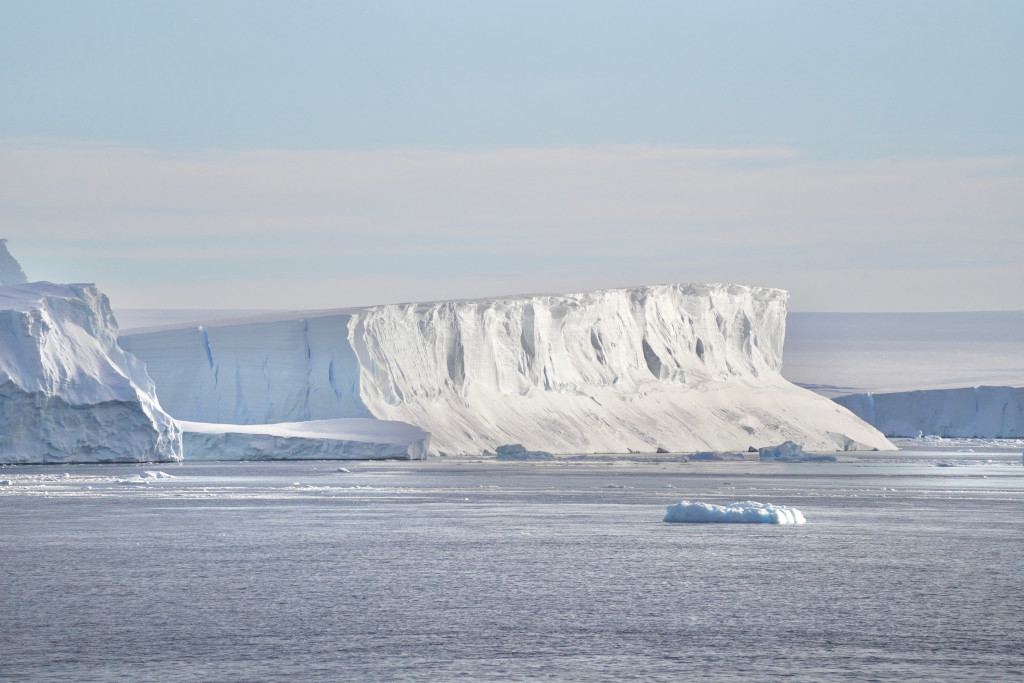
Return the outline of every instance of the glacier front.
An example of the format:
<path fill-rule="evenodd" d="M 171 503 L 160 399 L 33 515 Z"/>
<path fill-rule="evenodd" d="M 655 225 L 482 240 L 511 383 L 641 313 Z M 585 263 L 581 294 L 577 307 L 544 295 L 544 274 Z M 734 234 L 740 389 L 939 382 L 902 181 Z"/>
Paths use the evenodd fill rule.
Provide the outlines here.
<path fill-rule="evenodd" d="M 780 376 L 787 294 L 781 290 L 732 285 L 676 284 L 558 295 L 540 295 L 428 303 L 393 304 L 354 309 L 313 312 L 140 331 L 121 337 L 122 345 L 146 363 L 162 403 L 177 419 L 215 423 L 256 424 L 342 418 L 371 418 L 408 423 L 430 433 L 431 453 L 474 454 L 509 444 L 556 453 L 740 450 L 794 440 L 809 450 L 834 450 L 852 442 L 879 449 L 894 448 L 880 433 L 834 402 L 791 384 Z"/>
<path fill-rule="evenodd" d="M 0 287 L 0 463 L 114 462 L 172 461 L 181 459 L 181 433 L 174 421 L 162 410 L 144 366 L 118 346 L 116 324 L 107 299 L 93 284 L 58 285 L 44 282 L 26 283 L 20 268 L 0 242 L 0 266 L 5 284 Z"/>

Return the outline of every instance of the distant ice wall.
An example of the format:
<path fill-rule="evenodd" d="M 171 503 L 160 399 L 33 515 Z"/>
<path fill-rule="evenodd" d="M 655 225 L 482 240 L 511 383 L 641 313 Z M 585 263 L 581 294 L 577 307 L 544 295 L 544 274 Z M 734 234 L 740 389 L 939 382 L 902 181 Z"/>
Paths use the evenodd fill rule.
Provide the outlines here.
<path fill-rule="evenodd" d="M 473 453 L 510 443 L 553 452 L 612 452 L 670 450 L 731 450 L 795 440 L 810 450 L 837 449 L 836 435 L 879 448 L 892 448 L 880 434 L 832 402 L 788 383 L 780 376 L 787 293 L 779 290 L 730 285 L 666 285 L 582 293 L 382 306 L 244 324 L 223 324 L 131 334 L 121 339 L 124 346 L 146 362 L 164 404 L 176 418 L 209 422 L 256 423 L 367 416 L 413 424 L 431 433 L 432 452 Z"/>
<path fill-rule="evenodd" d="M 913 437 L 921 434 L 948 437 L 1014 438 L 1024 437 L 1024 387 L 994 386 L 871 394 L 865 393 L 836 397 L 835 401 L 891 437 Z"/>

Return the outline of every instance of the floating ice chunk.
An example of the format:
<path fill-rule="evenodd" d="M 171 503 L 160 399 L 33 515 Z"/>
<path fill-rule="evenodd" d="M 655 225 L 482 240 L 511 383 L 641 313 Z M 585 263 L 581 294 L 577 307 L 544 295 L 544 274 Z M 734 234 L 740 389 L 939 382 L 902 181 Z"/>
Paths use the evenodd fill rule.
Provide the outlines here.
<path fill-rule="evenodd" d="M 140 478 L 167 479 L 174 478 L 173 476 L 161 471 L 145 471 L 140 475 Z"/>
<path fill-rule="evenodd" d="M 838 459 L 834 455 L 820 454 L 809 454 L 805 452 L 802 446 L 791 441 L 787 441 L 779 445 L 761 448 L 759 450 L 759 456 L 762 461 L 795 462 L 820 461 L 835 461 Z"/>
<path fill-rule="evenodd" d="M 691 461 L 721 461 L 725 459 L 721 454 L 713 452 L 698 452 L 687 457 Z"/>
<path fill-rule="evenodd" d="M 802 446 L 792 441 L 787 441 L 779 445 L 761 448 L 760 447 L 759 452 L 761 460 L 800 460 L 804 455 L 804 450 Z"/>
<path fill-rule="evenodd" d="M 802 524 L 807 522 L 799 509 L 751 501 L 733 503 L 726 506 L 702 503 L 692 503 L 688 501 L 683 501 L 678 504 L 669 506 L 663 521 L 679 523 L 754 523 L 777 524 Z"/>
<path fill-rule="evenodd" d="M 510 444 L 496 447 L 497 460 L 533 461 L 542 460 L 554 460 L 554 455 L 545 451 L 534 451 L 528 450 L 521 444 Z"/>

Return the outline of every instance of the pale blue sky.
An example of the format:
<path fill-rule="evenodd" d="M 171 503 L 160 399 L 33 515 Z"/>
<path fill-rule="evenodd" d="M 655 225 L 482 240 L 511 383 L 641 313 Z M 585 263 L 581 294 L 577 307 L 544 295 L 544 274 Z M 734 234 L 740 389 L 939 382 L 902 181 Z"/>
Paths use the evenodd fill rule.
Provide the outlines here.
<path fill-rule="evenodd" d="M 694 280 L 731 280 L 791 288 L 794 308 L 806 310 L 926 310 L 1024 308 L 1024 2 L 348 2 L 3 2 L 0 41 L 0 227 L 32 278 L 96 280 L 119 306 L 310 307 Z"/>

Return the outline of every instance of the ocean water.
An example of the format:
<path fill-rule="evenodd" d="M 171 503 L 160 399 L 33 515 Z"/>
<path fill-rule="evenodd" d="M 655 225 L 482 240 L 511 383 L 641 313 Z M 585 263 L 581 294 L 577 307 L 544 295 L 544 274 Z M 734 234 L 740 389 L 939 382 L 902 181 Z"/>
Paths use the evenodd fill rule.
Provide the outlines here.
<path fill-rule="evenodd" d="M 309 678 L 336 680 L 921 680 L 1019 680 L 1024 678 L 1024 476 L 1020 450 L 872 453 L 850 462 L 797 464 L 588 459 L 550 463 L 502 463 L 470 459 L 367 463 L 281 462 L 132 466 L 0 467 L 0 547 L 0 679 L 40 681 L 237 681 Z M 809 521 L 802 526 L 665 524 L 665 507 L 682 499 L 715 503 L 754 500 L 798 507 Z"/>

